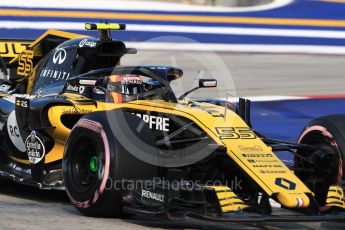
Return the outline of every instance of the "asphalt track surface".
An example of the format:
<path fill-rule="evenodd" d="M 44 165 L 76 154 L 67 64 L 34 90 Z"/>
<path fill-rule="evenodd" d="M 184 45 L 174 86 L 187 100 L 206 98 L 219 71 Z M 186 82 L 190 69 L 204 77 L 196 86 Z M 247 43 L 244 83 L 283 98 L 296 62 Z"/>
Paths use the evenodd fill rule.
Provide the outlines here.
<path fill-rule="evenodd" d="M 233 95 L 242 96 L 275 95 L 309 95 L 332 94 L 345 94 L 345 56 L 320 55 L 262 54 L 235 54 L 223 53 L 201 52 L 159 51 L 141 51 L 136 55 L 127 55 L 123 60 L 122 64 L 129 65 L 134 65 L 138 63 L 146 65 L 164 65 L 177 66 L 184 70 L 184 77 L 174 82 L 175 89 L 179 92 L 185 91 L 198 83 L 195 81 L 199 71 L 206 71 L 200 75 L 207 77 L 211 75 L 218 80 L 218 89 L 204 89 L 197 92 L 192 96 L 201 97 L 214 97 L 225 98 L 227 92 Z"/>
<path fill-rule="evenodd" d="M 284 223 L 260 223 L 247 225 L 231 224 L 217 224 L 208 222 L 192 220 L 177 222 L 163 221 L 159 219 L 136 216 L 125 220 L 88 218 L 81 215 L 69 204 L 68 199 L 63 191 L 44 191 L 12 183 L 6 180 L 0 180 L 0 229 L 65 229 L 150 229 L 155 228 L 172 229 L 344 229 L 344 225 L 340 223 L 296 223 L 292 222 Z M 221 53 L 217 54 L 230 71 L 234 84 L 226 83 L 230 81 L 227 70 L 217 77 L 220 83 L 218 90 L 209 89 L 201 91 L 194 96 L 207 97 L 224 97 L 225 93 L 236 90 L 238 96 L 266 95 L 339 94 L 344 94 L 345 82 L 344 74 L 345 66 L 345 56 L 276 55 L 246 54 L 229 54 Z M 140 60 L 138 56 L 130 56 L 123 60 L 123 64 L 137 64 L 141 62 L 148 64 L 162 64 L 181 66 L 185 71 L 185 77 L 176 85 L 187 89 L 192 87 L 195 82 L 194 78 L 197 74 L 197 69 L 204 65 L 195 62 L 193 58 L 166 53 L 161 54 L 145 52 Z M 200 63 L 205 57 L 200 54 L 194 54 Z M 209 68 L 209 72 L 213 72 L 213 67 Z"/>

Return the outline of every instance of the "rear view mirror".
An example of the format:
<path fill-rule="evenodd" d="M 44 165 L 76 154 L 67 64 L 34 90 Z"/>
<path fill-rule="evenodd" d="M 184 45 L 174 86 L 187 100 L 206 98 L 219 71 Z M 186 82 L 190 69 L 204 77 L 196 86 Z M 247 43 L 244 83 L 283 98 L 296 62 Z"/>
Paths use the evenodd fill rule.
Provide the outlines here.
<path fill-rule="evenodd" d="M 188 95 L 193 92 L 201 88 L 212 88 L 217 87 L 217 80 L 215 78 L 211 77 L 206 77 L 208 78 L 200 78 L 198 79 L 199 83 L 198 87 L 196 87 L 192 89 L 181 95 L 178 99 L 178 100 L 182 100 L 183 99 Z"/>
<path fill-rule="evenodd" d="M 211 77 L 209 78 L 200 78 L 199 81 L 199 88 L 212 88 L 217 87 L 217 80 Z"/>

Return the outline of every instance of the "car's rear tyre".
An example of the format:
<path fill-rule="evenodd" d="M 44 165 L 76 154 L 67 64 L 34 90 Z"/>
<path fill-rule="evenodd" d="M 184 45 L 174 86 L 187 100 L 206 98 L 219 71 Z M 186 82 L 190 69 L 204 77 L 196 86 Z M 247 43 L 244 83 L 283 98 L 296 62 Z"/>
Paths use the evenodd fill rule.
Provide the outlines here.
<path fill-rule="evenodd" d="M 73 205 L 84 215 L 96 217 L 121 217 L 123 214 L 122 210 L 123 206 L 122 199 L 125 189 L 123 181 L 132 179 L 135 180 L 153 178 L 156 172 L 156 168 L 146 164 L 134 157 L 125 150 L 117 140 L 107 122 L 105 113 L 95 113 L 84 116 L 74 127 L 67 141 L 64 154 L 63 167 L 64 184 L 69 198 Z"/>
<path fill-rule="evenodd" d="M 295 174 L 314 192 L 316 200 L 321 208 L 326 204 L 328 190 L 330 185 L 342 185 L 344 165 L 343 165 L 345 153 L 345 115 L 333 115 L 319 118 L 312 121 L 304 128 L 299 138 L 299 143 L 316 147 L 314 150 L 308 150 L 304 149 L 298 151 L 294 161 Z M 313 162 L 313 163 L 307 161 L 299 156 L 301 156 Z"/>

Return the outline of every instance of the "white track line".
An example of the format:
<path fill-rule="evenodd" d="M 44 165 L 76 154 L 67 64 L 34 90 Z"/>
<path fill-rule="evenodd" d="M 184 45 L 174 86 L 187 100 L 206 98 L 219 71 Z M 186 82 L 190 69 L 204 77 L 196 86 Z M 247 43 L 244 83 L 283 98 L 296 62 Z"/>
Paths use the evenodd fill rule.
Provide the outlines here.
<path fill-rule="evenodd" d="M 221 52 L 232 52 L 265 53 L 283 53 L 306 54 L 318 54 L 341 55 L 345 55 L 345 46 L 326 46 L 304 45 L 271 45 L 249 44 L 220 44 L 198 43 L 175 43 L 153 42 L 126 42 L 127 46 L 131 46 L 134 48 L 145 50 L 167 50 L 184 51 Z"/>
<path fill-rule="evenodd" d="M 321 38 L 341 39 L 345 39 L 345 31 L 316 30 L 287 29 L 277 29 L 255 28 L 224 27 L 189 26 L 163 25 L 127 24 L 127 30 L 130 31 L 153 32 L 188 33 L 213 34 L 222 35 L 238 35 L 261 36 L 269 36 L 292 37 Z M 0 28 L 11 29 L 48 29 L 71 30 L 84 30 L 84 23 L 76 22 L 64 22 L 50 21 L 52 22 L 43 21 L 38 23 L 33 21 L 0 21 Z"/>
<path fill-rule="evenodd" d="M 261 102 L 278 101 L 295 100 L 302 100 L 309 99 L 308 97 L 294 96 L 279 96 L 273 95 L 271 96 L 255 96 L 243 97 L 245 98 L 251 100 L 249 101 L 257 102 Z M 238 102 L 238 97 L 233 97 L 228 101 L 233 102 Z M 219 100 L 226 100 L 226 98 L 219 98 Z"/>
<path fill-rule="evenodd" d="M 143 42 L 128 42 L 127 44 L 139 49 L 154 50 L 170 50 L 193 51 L 235 52 L 240 52 L 275 53 L 290 53 L 313 54 L 330 54 L 345 55 L 345 46 L 329 46 L 307 45 L 277 45 L 245 44 L 225 44 L 203 43 L 198 43 L 195 41 L 181 37 L 174 38 L 177 42 L 161 42 L 165 39 L 163 35 L 163 38 L 157 38 Z M 259 29 L 255 28 L 251 29 L 243 28 L 227 28 L 219 27 L 215 28 L 190 26 L 170 26 L 148 25 L 128 24 L 128 31 L 172 32 L 197 33 L 225 34 L 229 35 L 233 34 L 255 36 L 253 35 L 269 36 L 273 36 L 277 35 L 282 36 L 290 36 L 311 37 L 330 38 L 345 39 L 345 32 L 339 31 L 302 30 L 268 29 Z M 11 29 L 40 29 L 44 30 L 49 29 L 72 30 L 80 30 L 81 34 L 84 29 L 84 23 L 74 22 L 39 22 L 17 21 L 0 21 L 0 28 Z"/>
<path fill-rule="evenodd" d="M 107 0 L 88 1 L 86 0 L 15 0 L 1 0 L 0 6 L 5 7 L 13 7 L 36 8 L 45 8 L 68 9 L 79 9 L 102 10 L 115 10 L 138 11 L 156 11 L 195 12 L 244 12 L 268 10 L 285 6 L 293 2 L 293 0 L 274 0 L 273 2 L 266 4 L 257 6 L 245 7 L 216 7 L 206 6 L 192 5 L 177 3 L 160 2 L 150 1 L 141 1 Z"/>

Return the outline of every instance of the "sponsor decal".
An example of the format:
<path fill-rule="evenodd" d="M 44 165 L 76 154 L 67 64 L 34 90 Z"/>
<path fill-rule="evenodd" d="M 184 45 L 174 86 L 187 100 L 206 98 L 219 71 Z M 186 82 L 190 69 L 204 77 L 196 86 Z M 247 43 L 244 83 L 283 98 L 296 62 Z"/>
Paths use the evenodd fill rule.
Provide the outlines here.
<path fill-rule="evenodd" d="M 241 151 L 248 152 L 262 152 L 263 150 L 261 147 L 256 145 L 257 146 L 244 146 L 240 145 L 238 146 Z"/>
<path fill-rule="evenodd" d="M 24 42 L 9 42 L 5 41 L 7 42 L 0 42 L 0 54 L 3 58 L 10 57 L 14 57 L 14 56 L 19 54 L 27 48 L 30 44 L 30 42 L 22 43 Z"/>
<path fill-rule="evenodd" d="M 81 48 L 85 46 L 90 47 L 92 48 L 96 46 L 97 44 L 96 42 L 87 40 L 88 39 L 82 39 L 84 40 L 80 41 L 79 46 Z"/>
<path fill-rule="evenodd" d="M 287 190 L 295 190 L 296 186 L 297 185 L 293 182 L 287 179 L 283 178 L 276 178 L 275 183 L 277 185 Z"/>
<path fill-rule="evenodd" d="M 132 113 L 142 119 L 144 122 L 148 124 L 150 129 L 158 130 L 166 132 L 169 132 L 169 125 L 170 119 L 156 116 L 153 116 L 145 114 L 138 114 Z"/>
<path fill-rule="evenodd" d="M 105 92 L 97 88 L 93 88 L 93 92 L 96 94 L 103 95 L 105 94 Z"/>
<path fill-rule="evenodd" d="M 281 168 L 284 166 L 280 165 L 253 165 L 254 168 Z"/>
<path fill-rule="evenodd" d="M 87 114 L 92 112 L 92 110 L 85 109 L 74 107 L 70 109 L 62 110 L 62 114 L 64 115 L 67 114 Z"/>
<path fill-rule="evenodd" d="M 32 131 L 30 135 L 27 138 L 25 142 L 26 150 L 27 148 L 27 153 L 29 160 L 31 164 L 36 164 L 40 162 L 44 157 L 45 153 L 45 147 L 42 140 L 38 137 L 37 136 L 35 131 Z"/>
<path fill-rule="evenodd" d="M 22 152 L 26 152 L 26 148 L 23 140 L 20 133 L 16 118 L 15 111 L 12 111 L 8 118 L 7 123 L 7 129 L 10 139 L 13 144 L 18 150 Z"/>
<path fill-rule="evenodd" d="M 288 173 L 284 170 L 260 170 L 259 172 L 262 174 L 285 174 Z"/>
<path fill-rule="evenodd" d="M 31 169 L 25 169 L 16 164 L 12 162 L 7 165 L 12 168 L 12 169 L 20 172 L 21 173 L 29 175 L 31 174 Z"/>
<path fill-rule="evenodd" d="M 85 90 L 85 86 L 79 86 L 79 93 L 82 94 L 83 94 Z"/>
<path fill-rule="evenodd" d="M 68 85 L 67 87 L 67 91 L 70 91 L 82 94 L 85 90 L 85 86 L 76 86 Z"/>
<path fill-rule="evenodd" d="M 46 68 L 42 70 L 40 74 L 40 77 L 45 78 L 51 78 L 57 80 L 68 80 L 70 75 L 70 73 L 62 70 L 57 70 Z"/>
<path fill-rule="evenodd" d="M 26 108 L 28 108 L 28 103 L 29 101 L 28 100 L 30 99 L 24 98 L 16 98 L 16 106 Z"/>
<path fill-rule="evenodd" d="M 165 70 L 168 68 L 161 66 L 158 66 L 154 67 L 150 67 L 151 70 Z"/>
<path fill-rule="evenodd" d="M 298 203 L 297 207 L 300 208 L 304 206 L 304 200 L 301 198 L 295 198 L 297 199 L 297 203 Z"/>
<path fill-rule="evenodd" d="M 12 86 L 7 84 L 2 84 L 0 87 L 0 92 L 6 92 L 10 89 L 11 89 Z"/>
<path fill-rule="evenodd" d="M 145 190 L 142 190 L 141 196 L 145 198 L 146 198 L 157 201 L 162 202 L 164 202 L 164 195 L 160 194 Z"/>
<path fill-rule="evenodd" d="M 205 81 L 201 83 L 204 85 L 202 86 L 207 87 L 216 87 L 217 85 L 217 81 Z"/>
<path fill-rule="evenodd" d="M 80 80 L 79 83 L 79 84 L 83 85 L 87 85 L 94 86 L 95 85 L 97 81 L 95 80 L 88 80 L 82 79 L 84 80 Z"/>
<path fill-rule="evenodd" d="M 68 85 L 67 88 L 68 91 L 79 92 L 79 87 L 77 86 Z"/>
<path fill-rule="evenodd" d="M 249 158 L 264 157 L 273 157 L 273 155 L 271 154 L 242 154 L 243 157 Z"/>
<path fill-rule="evenodd" d="M 121 81 L 122 84 L 143 84 L 143 82 L 141 78 L 142 77 L 140 77 L 136 75 L 126 75 L 126 77 L 125 75 Z"/>
<path fill-rule="evenodd" d="M 56 64 L 60 65 L 61 64 L 66 60 L 67 54 L 65 49 L 63 48 L 57 48 L 53 56 L 53 63 Z"/>
<path fill-rule="evenodd" d="M 219 117 L 224 118 L 224 115 L 218 111 L 211 108 L 208 108 L 204 106 L 203 107 L 199 107 L 202 109 L 207 112 L 212 116 L 215 117 Z"/>
<path fill-rule="evenodd" d="M 253 163 L 278 163 L 279 161 L 280 160 L 271 159 L 267 160 L 269 159 L 266 160 L 258 159 L 248 159 L 248 162 Z"/>

